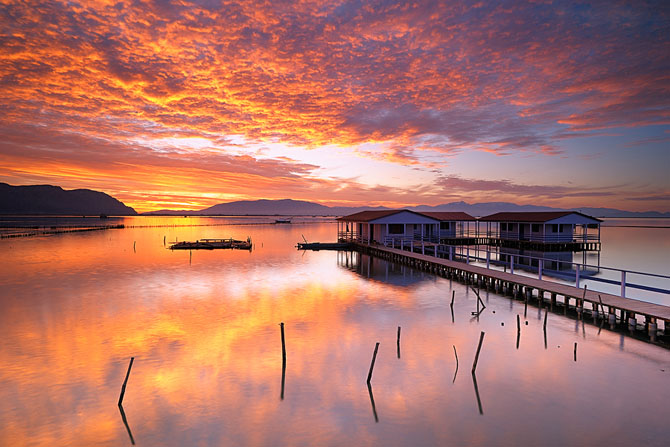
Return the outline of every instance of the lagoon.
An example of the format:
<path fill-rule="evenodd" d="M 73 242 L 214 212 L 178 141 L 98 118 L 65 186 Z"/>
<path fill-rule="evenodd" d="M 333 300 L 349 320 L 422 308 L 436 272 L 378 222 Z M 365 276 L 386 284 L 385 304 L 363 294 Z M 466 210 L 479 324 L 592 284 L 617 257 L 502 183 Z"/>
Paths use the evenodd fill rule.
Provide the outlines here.
<path fill-rule="evenodd" d="M 126 229 L 0 240 L 4 255 L 0 263 L 3 311 L 0 317 L 0 445 L 131 445 L 129 430 L 136 445 L 631 445 L 665 445 L 670 435 L 666 421 L 670 399 L 670 350 L 585 321 L 550 313 L 545 344 L 540 310 L 529 307 L 525 319 L 523 303 L 482 291 L 487 308 L 479 318 L 473 318 L 477 297 L 462 284 L 355 253 L 299 252 L 293 247 L 304 236 L 311 241 L 331 241 L 337 226 L 327 219 L 295 219 L 292 225 L 271 225 L 275 218 L 134 218 L 123 219 Z M 604 226 L 601 264 L 668 274 L 670 230 Z M 171 252 L 162 241 L 249 236 L 256 243 L 253 251 L 215 251 Z M 130 357 L 135 357 L 123 404 L 128 430 L 116 404 Z M 279 322 L 286 324 L 287 362 L 282 400 L 282 367 Z M 365 383 L 375 342 L 380 342 L 370 393 Z M 481 330 L 486 333 L 475 378 L 470 371 Z M 521 336 L 517 346 L 516 315 L 522 316 Z M 397 327 L 402 326 L 399 356 L 396 342 Z M 455 296 L 453 316 L 449 305 L 453 291 Z M 460 362 L 456 373 L 455 347 Z M 578 343 L 576 362 L 572 349 Z"/>

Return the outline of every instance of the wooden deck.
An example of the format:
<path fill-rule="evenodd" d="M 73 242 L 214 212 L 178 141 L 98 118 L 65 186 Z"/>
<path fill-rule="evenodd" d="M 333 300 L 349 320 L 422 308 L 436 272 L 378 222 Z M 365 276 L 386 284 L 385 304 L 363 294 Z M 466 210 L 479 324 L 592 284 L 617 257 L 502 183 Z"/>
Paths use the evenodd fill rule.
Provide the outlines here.
<path fill-rule="evenodd" d="M 625 317 L 633 318 L 637 315 L 643 315 L 648 323 L 655 324 L 657 319 L 663 320 L 666 328 L 670 328 L 670 307 L 596 291 L 587 290 L 585 295 L 583 289 L 572 286 L 515 274 L 509 273 L 432 256 L 378 245 L 368 245 L 357 243 L 356 246 L 363 251 L 384 258 L 397 261 L 406 258 L 414 267 L 426 269 L 435 273 L 463 273 L 477 279 L 505 286 L 512 285 L 518 287 L 526 288 L 527 294 L 536 289 L 539 298 L 544 300 L 544 293 L 549 293 L 553 302 L 557 294 L 563 297 L 569 305 L 569 299 L 575 299 L 577 304 L 583 310 L 586 303 L 591 303 L 593 309 L 597 311 L 601 298 L 602 304 L 608 308 L 608 313 L 616 315 L 616 310 L 620 311 L 622 321 Z M 585 304 L 581 303 L 583 295 Z"/>

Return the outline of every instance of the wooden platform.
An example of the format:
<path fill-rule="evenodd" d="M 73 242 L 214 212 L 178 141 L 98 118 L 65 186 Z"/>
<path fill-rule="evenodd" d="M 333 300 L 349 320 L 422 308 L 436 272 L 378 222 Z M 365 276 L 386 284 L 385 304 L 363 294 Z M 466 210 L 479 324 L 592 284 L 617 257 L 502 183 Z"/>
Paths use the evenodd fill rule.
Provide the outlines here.
<path fill-rule="evenodd" d="M 235 249 L 252 250 L 252 244 L 251 240 L 242 241 L 231 239 L 201 239 L 194 242 L 185 241 L 172 244 L 169 248 L 172 250 L 181 250 L 204 249 L 208 250 L 217 249 Z"/>
<path fill-rule="evenodd" d="M 593 309 L 597 309 L 601 298 L 602 304 L 608 308 L 608 313 L 615 315 L 619 309 L 622 321 L 625 317 L 634 318 L 637 314 L 645 317 L 646 321 L 655 324 L 657 319 L 663 320 L 666 328 L 670 328 L 670 306 L 666 306 L 591 290 L 587 290 L 585 296 L 583 289 L 572 286 L 486 268 L 398 249 L 377 245 L 370 245 L 355 243 L 356 247 L 362 251 L 379 257 L 397 261 L 404 257 L 412 265 L 420 269 L 425 269 L 438 274 L 457 272 L 470 275 L 474 278 L 501 284 L 506 287 L 510 285 L 524 288 L 528 291 L 536 290 L 539 297 L 544 300 L 544 293 L 550 293 L 554 302 L 556 295 L 563 296 L 568 304 L 570 299 L 575 299 L 578 306 L 583 310 L 585 303 L 591 303 Z M 584 303 L 580 303 L 584 295 Z"/>

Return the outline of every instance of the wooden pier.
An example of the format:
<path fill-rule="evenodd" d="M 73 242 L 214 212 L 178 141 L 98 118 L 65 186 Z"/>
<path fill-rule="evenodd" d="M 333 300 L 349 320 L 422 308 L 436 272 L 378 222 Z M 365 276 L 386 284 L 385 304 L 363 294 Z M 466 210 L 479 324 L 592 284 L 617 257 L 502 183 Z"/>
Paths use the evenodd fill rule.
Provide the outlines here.
<path fill-rule="evenodd" d="M 606 317 L 611 325 L 619 321 L 630 326 L 637 325 L 637 316 L 644 317 L 645 325 L 650 334 L 656 335 L 659 320 L 664 322 L 665 336 L 670 335 L 670 307 L 600 292 L 582 289 L 572 286 L 500 271 L 404 250 L 377 245 L 355 243 L 355 247 L 362 252 L 397 263 L 404 264 L 444 277 L 459 279 L 468 284 L 474 284 L 495 292 L 525 299 L 536 298 L 540 304 L 544 305 L 547 293 L 550 307 L 556 305 L 558 296 L 562 297 L 566 311 L 572 301 L 577 312 L 590 311 L 592 315 Z"/>

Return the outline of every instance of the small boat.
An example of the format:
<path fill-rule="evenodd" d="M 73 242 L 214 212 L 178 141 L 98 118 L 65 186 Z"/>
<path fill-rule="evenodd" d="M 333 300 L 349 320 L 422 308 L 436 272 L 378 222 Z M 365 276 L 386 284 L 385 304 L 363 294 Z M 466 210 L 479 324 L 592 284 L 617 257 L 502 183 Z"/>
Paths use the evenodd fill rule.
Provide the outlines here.
<path fill-rule="evenodd" d="M 291 220 L 289 219 L 276 219 L 275 222 L 275 224 L 291 224 Z"/>
<path fill-rule="evenodd" d="M 201 239 L 194 242 L 185 241 L 172 244 L 169 248 L 173 250 L 176 249 L 182 250 L 189 249 L 235 249 L 252 250 L 252 243 L 250 237 L 245 241 L 235 240 L 231 238 L 227 239 L 210 239 Z"/>

